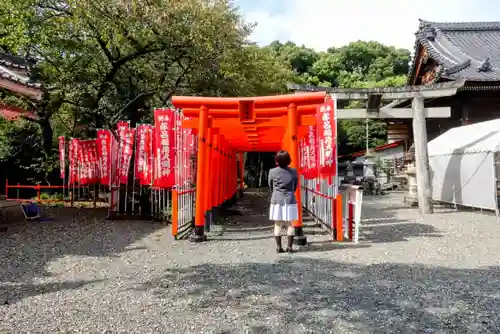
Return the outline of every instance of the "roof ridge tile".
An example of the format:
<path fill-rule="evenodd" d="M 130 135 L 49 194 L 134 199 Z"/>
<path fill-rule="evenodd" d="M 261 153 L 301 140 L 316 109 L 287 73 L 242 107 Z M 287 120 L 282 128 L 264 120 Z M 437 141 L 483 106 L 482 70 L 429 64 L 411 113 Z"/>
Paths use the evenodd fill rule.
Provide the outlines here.
<path fill-rule="evenodd" d="M 440 29 L 443 31 L 477 31 L 496 30 L 500 30 L 500 21 L 487 21 L 483 22 L 479 21 L 457 22 L 439 22 L 427 21 L 419 18 L 420 23 L 419 30 L 426 26 L 432 26 Z"/>

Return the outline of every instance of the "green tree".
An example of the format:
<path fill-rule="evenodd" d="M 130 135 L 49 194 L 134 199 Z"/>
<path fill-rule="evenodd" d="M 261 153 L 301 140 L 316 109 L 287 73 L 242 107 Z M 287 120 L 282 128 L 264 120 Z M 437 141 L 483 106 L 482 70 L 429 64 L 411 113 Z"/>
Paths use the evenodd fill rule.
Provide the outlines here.
<path fill-rule="evenodd" d="M 292 80 L 296 83 L 330 87 L 355 88 L 384 87 L 394 87 L 403 86 L 406 82 L 406 76 L 408 72 L 410 51 L 402 49 L 398 49 L 373 41 L 357 41 L 339 48 L 330 48 L 325 52 L 317 52 L 290 42 L 285 43 L 273 42 L 268 46 L 274 54 L 294 70 L 295 76 Z M 339 122 L 339 152 L 346 153 L 364 149 L 366 138 L 366 125 L 364 120 L 348 120 Z M 387 129 L 385 122 L 381 121 L 369 120 L 369 143 L 371 147 L 385 143 L 386 139 Z M 364 108 L 362 104 L 354 101 L 350 103 L 349 107 Z"/>
<path fill-rule="evenodd" d="M 35 182 L 45 181 L 46 171 L 50 168 L 43 164 L 43 154 L 40 128 L 31 122 L 21 120 L 15 121 L 11 121 L 0 118 L 0 168 L 3 172 L 1 181 L 3 182 L 4 178 L 8 178 L 10 183 L 16 183 Z"/>
<path fill-rule="evenodd" d="M 370 120 L 363 121 L 357 120 L 343 120 L 341 123 L 341 127 L 345 133 L 348 145 L 353 148 L 358 149 L 366 149 L 366 127 L 368 124 L 368 143 L 369 149 L 386 143 L 387 126 L 385 122 Z"/>
<path fill-rule="evenodd" d="M 0 47 L 20 56 L 37 58 L 38 64 L 32 69 L 36 79 L 43 83 L 43 97 L 41 101 L 28 101 L 11 94 L 9 99 L 18 99 L 14 103 L 35 111 L 43 142 L 44 160 L 55 164 L 57 148 L 54 138 L 61 133 L 81 137 L 94 136 L 97 128 L 113 128 L 118 119 L 128 119 L 133 123 L 150 120 L 152 108 L 167 106 L 173 94 L 224 96 L 268 94 L 284 91 L 286 82 L 290 80 L 293 74 L 290 68 L 272 56 L 271 52 L 248 43 L 251 26 L 245 22 L 229 0 L 160 0 L 141 2 L 140 6 L 134 1 L 111 0 L 102 2 L 91 0 L 21 0 L 13 2 L 0 1 Z"/>
<path fill-rule="evenodd" d="M 161 0 L 144 2 L 136 6 L 134 1 L 127 2 L 115 0 L 100 2 L 89 0 L 78 1 L 66 0 L 21 0 L 15 3 L 0 2 L 0 44 L 20 55 L 30 55 L 40 60 L 37 67 L 38 76 L 45 85 L 44 99 L 40 104 L 39 122 L 49 118 L 67 104 L 78 122 L 88 124 L 87 132 L 92 135 L 98 127 L 111 127 L 120 118 L 130 119 L 134 122 L 148 117 L 151 108 L 168 104 L 170 97 L 175 93 L 222 96 L 244 94 L 256 94 L 283 89 L 280 85 L 288 75 L 268 53 L 248 45 L 247 38 L 251 30 L 228 0 Z"/>

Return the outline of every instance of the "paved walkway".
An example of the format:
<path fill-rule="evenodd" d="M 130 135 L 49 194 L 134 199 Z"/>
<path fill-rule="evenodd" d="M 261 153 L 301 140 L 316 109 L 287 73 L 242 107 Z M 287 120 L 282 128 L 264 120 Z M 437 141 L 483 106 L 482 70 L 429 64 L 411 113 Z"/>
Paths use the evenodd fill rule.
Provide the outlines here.
<path fill-rule="evenodd" d="M 272 226 L 267 217 L 267 198 L 248 193 L 238 206 L 222 234 L 214 230 L 209 243 L 172 242 L 169 226 L 141 222 L 104 222 L 97 217 L 80 213 L 76 219 L 53 223 L 23 225 L 0 235 L 0 333 L 56 333 L 60 332 L 99 333 L 330 333 L 499 332 L 500 282 L 500 227 L 494 216 L 441 210 L 438 214 L 422 219 L 415 210 L 402 207 L 401 195 L 365 198 L 362 242 L 358 245 L 332 243 L 319 229 L 310 227 L 306 229 L 310 245 L 295 254 L 275 254 L 271 232 Z"/>

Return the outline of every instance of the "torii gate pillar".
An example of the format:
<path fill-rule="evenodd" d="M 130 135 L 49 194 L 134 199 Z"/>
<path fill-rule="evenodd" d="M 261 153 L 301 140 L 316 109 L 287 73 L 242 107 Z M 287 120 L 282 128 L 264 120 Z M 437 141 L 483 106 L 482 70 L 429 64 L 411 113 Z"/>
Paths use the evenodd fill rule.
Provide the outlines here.
<path fill-rule="evenodd" d="M 205 215 L 204 211 L 205 197 L 207 194 L 207 183 L 205 179 L 206 174 L 205 172 L 206 166 L 205 166 L 208 153 L 207 138 L 209 134 L 208 131 L 208 115 L 209 111 L 206 106 L 202 106 L 199 111 L 198 144 L 197 169 L 196 174 L 197 179 L 196 200 L 195 223 L 193 234 L 190 236 L 192 242 L 202 242 L 207 240 L 207 237 L 205 233 Z"/>
<path fill-rule="evenodd" d="M 298 210 L 298 220 L 293 222 L 294 226 L 295 234 L 294 242 L 298 245 L 307 245 L 307 239 L 304 235 L 303 231 L 302 210 L 301 200 L 300 177 L 298 131 L 298 118 L 297 107 L 295 103 L 291 103 L 288 108 L 288 125 L 286 133 L 289 153 L 291 158 L 291 167 L 296 169 L 298 176 L 298 186 L 295 193 Z"/>

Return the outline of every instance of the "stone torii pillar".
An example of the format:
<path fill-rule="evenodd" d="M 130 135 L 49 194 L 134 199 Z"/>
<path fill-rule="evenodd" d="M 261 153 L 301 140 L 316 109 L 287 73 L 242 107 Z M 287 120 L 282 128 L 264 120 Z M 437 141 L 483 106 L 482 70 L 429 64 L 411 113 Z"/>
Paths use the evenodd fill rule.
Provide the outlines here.
<path fill-rule="evenodd" d="M 413 132 L 415 148 L 416 180 L 417 178 L 417 194 L 419 207 L 423 215 L 433 213 L 433 205 L 431 201 L 432 194 L 431 187 L 429 159 L 428 152 L 427 138 L 426 119 L 424 113 L 424 99 L 421 97 L 414 97 L 412 101 L 413 117 Z"/>

